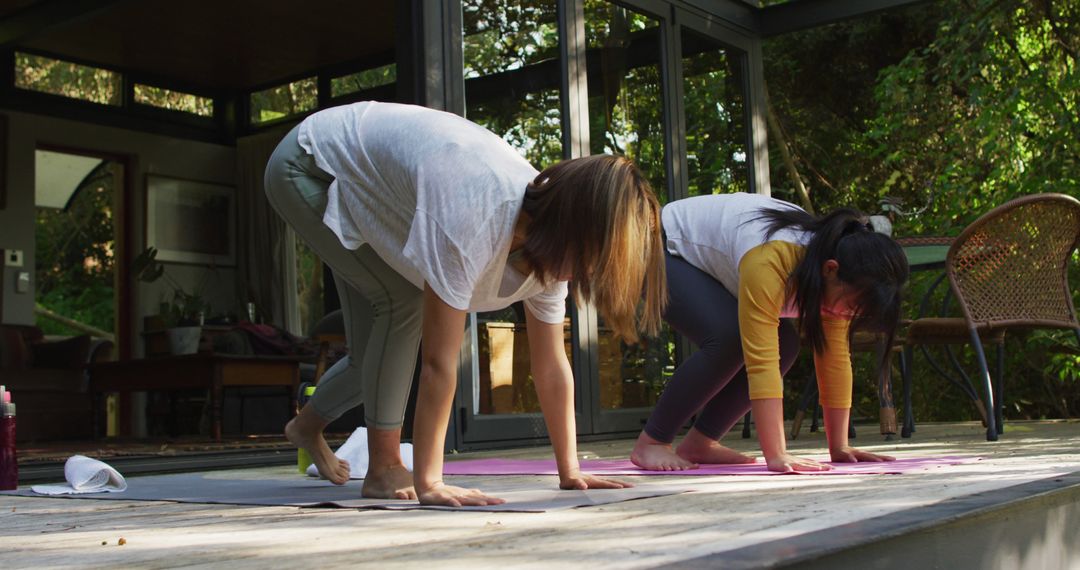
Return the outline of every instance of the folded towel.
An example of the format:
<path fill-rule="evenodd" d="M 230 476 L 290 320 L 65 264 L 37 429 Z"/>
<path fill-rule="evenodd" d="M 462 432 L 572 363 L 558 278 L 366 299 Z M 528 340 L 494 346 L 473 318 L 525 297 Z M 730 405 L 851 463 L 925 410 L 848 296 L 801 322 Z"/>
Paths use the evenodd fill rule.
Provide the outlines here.
<path fill-rule="evenodd" d="M 362 479 L 367 475 L 368 463 L 367 429 L 359 426 L 350 436 L 334 453 L 337 457 L 348 462 L 350 466 L 350 479 Z M 411 443 L 401 444 L 400 451 L 403 462 L 406 468 L 411 471 L 413 467 L 413 447 Z M 319 477 L 317 469 L 313 463 L 307 469 L 307 476 Z"/>
<path fill-rule="evenodd" d="M 47 495 L 76 494 L 111 492 L 124 492 L 127 488 L 127 483 L 123 476 L 113 468 L 104 462 L 81 455 L 75 455 L 66 460 L 64 472 L 67 485 L 37 485 L 30 487 L 34 492 Z"/>

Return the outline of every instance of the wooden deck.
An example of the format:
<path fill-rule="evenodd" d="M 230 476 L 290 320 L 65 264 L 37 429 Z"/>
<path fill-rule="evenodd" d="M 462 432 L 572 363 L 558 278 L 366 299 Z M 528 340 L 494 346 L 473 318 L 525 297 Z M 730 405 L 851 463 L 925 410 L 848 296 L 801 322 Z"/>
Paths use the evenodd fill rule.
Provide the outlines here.
<path fill-rule="evenodd" d="M 978 424 L 922 424 L 912 440 L 885 442 L 865 426 L 855 445 L 899 456 L 976 455 L 984 460 L 940 470 L 903 475 L 806 477 L 682 477 L 663 480 L 689 483 L 696 492 L 541 514 L 358 511 L 343 509 L 312 509 L 9 497 L 0 497 L 0 568 L 133 567 L 321 568 L 366 566 L 382 568 L 443 567 L 581 567 L 640 568 L 672 565 L 690 567 L 763 567 L 820 561 L 825 556 L 862 550 L 883 557 L 875 567 L 892 567 L 906 547 L 875 546 L 883 539 L 911 532 L 933 535 L 935 527 L 973 516 L 999 522 L 1012 516 L 1003 510 L 1026 499 L 1069 494 L 1064 503 L 1023 503 L 1039 520 L 1051 518 L 1038 536 L 1039 559 L 1032 554 L 1031 538 L 1022 533 L 996 531 L 986 537 L 994 547 L 977 552 L 965 568 L 986 567 L 1038 565 L 1080 567 L 1080 492 L 1080 427 L 1080 422 L 1010 422 L 1001 442 L 987 443 Z M 583 457 L 625 457 L 631 441 L 581 443 Z M 790 446 L 804 454 L 822 454 L 824 436 L 805 433 Z M 469 456 L 546 457 L 547 448 L 478 453 Z M 522 486 L 553 486 L 551 477 L 515 477 Z M 288 472 L 286 467 L 243 470 L 244 476 Z M 753 452 L 754 442 L 735 437 L 724 443 Z M 468 478 L 465 484 L 482 488 L 487 477 Z M 359 492 L 355 481 L 341 492 Z"/>

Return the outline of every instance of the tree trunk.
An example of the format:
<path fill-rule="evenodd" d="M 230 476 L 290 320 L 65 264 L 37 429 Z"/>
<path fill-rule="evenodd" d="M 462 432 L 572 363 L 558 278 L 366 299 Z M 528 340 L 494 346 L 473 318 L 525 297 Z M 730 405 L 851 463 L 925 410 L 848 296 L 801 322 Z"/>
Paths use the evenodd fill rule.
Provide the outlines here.
<path fill-rule="evenodd" d="M 787 143 L 774 112 L 766 88 L 765 93 L 767 122 L 769 135 L 775 138 L 783 162 L 794 184 L 803 207 L 809 214 L 816 214 L 808 193 L 794 162 Z"/>

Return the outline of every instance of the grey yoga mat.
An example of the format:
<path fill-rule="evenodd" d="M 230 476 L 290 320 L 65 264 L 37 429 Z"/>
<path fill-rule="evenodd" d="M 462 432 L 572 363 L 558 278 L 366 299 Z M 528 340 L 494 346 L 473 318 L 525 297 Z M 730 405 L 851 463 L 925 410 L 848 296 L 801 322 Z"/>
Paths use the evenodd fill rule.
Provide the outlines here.
<path fill-rule="evenodd" d="M 354 481 L 345 486 L 335 486 L 323 480 L 293 476 L 283 477 L 240 478 L 210 472 L 127 478 L 128 488 L 125 492 L 46 496 L 24 489 L 2 493 L 8 495 L 71 499 L 169 501 L 173 502 L 247 505 L 407 510 L 418 509 L 517 512 L 540 512 L 613 503 L 636 499 L 688 492 L 688 487 L 663 484 L 643 484 L 627 489 L 568 491 L 552 488 L 553 481 L 483 486 L 484 492 L 507 500 L 505 504 L 477 507 L 453 507 L 421 506 L 415 501 L 368 499 L 360 498 L 361 483 Z"/>

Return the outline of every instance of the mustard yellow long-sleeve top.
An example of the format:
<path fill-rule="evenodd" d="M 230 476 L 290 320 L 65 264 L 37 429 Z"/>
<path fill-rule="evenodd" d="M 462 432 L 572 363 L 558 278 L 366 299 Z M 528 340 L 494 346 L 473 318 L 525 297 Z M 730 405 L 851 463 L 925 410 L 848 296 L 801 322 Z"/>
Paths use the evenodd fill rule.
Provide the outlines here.
<path fill-rule="evenodd" d="M 770 241 L 746 251 L 738 265 L 738 317 L 751 399 L 780 398 L 783 394 L 778 333 L 779 319 L 797 313 L 787 295 L 788 279 L 805 253 L 805 246 L 783 241 Z M 814 354 L 821 405 L 832 408 L 847 408 L 851 407 L 852 375 L 848 337 L 849 321 L 822 314 L 822 320 L 826 341 L 824 352 Z"/>

